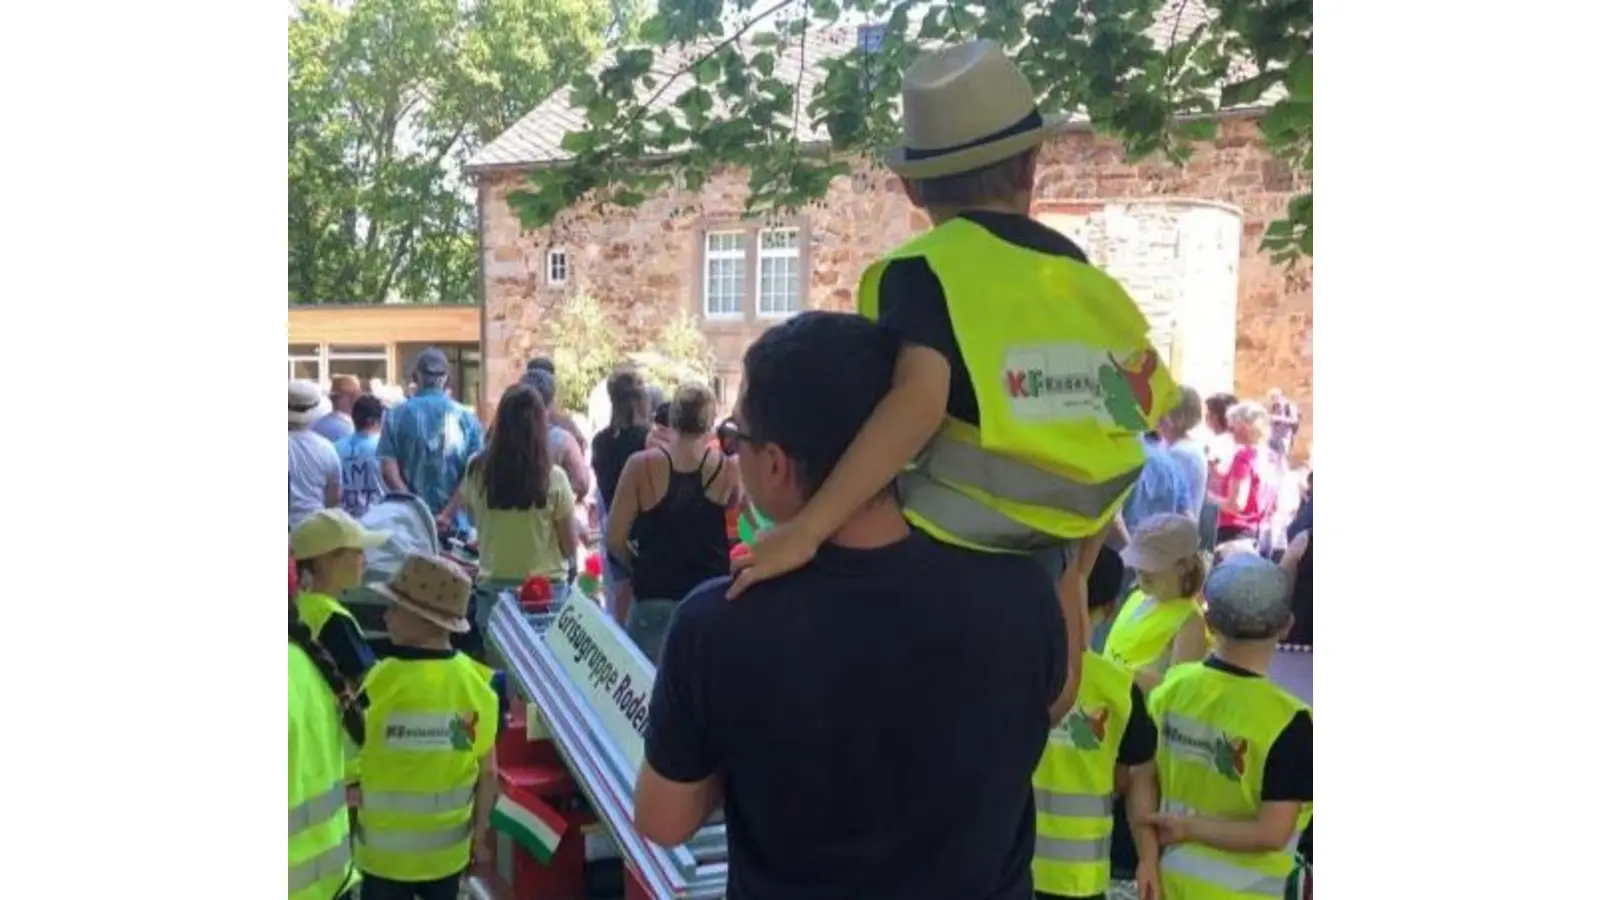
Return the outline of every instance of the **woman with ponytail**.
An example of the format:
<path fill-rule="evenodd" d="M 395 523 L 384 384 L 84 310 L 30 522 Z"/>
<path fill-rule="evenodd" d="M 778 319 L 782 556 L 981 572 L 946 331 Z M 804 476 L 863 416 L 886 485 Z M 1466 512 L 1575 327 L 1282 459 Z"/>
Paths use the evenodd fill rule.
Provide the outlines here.
<path fill-rule="evenodd" d="M 364 716 L 355 691 L 295 609 L 293 601 L 297 593 L 297 567 L 292 555 L 289 560 L 288 653 L 288 787 L 289 825 L 288 896 L 293 900 L 341 900 L 349 897 L 356 879 L 352 854 L 347 795 L 347 742 L 359 747 L 365 736 Z"/>

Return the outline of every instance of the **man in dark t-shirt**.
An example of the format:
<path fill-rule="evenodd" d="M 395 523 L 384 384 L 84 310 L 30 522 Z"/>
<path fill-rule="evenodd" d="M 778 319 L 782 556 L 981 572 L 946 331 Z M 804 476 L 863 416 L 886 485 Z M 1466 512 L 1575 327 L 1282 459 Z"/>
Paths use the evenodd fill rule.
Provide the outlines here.
<path fill-rule="evenodd" d="M 725 808 L 729 839 L 729 899 L 1022 900 L 1030 897 L 1035 818 L 1031 780 L 1066 681 L 1064 623 L 1049 577 L 1025 556 L 973 552 L 936 542 L 908 527 L 887 490 L 858 511 L 800 570 L 755 585 L 734 602 L 726 600 L 727 578 L 705 582 L 683 601 L 668 635 L 651 702 L 645 756 L 634 803 L 639 832 L 667 846 L 689 838 L 720 803 Z M 779 523 L 793 516 L 827 476 L 890 385 L 898 342 L 891 333 L 857 316 L 807 312 L 767 331 L 749 350 L 736 420 L 743 485 L 762 512 Z"/>

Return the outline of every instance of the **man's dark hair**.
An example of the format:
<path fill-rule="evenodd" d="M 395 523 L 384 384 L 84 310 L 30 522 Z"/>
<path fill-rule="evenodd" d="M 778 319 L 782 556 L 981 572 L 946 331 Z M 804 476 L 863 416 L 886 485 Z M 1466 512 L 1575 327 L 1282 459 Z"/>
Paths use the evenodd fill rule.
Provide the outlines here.
<path fill-rule="evenodd" d="M 351 413 L 351 417 L 356 431 L 364 431 L 376 426 L 381 422 L 384 412 L 384 405 L 382 400 L 373 394 L 367 393 L 359 396 L 355 401 Z"/>
<path fill-rule="evenodd" d="M 858 315 L 828 312 L 805 312 L 767 330 L 744 354 L 744 391 L 740 409 L 746 440 L 756 444 L 776 444 L 797 463 L 803 494 L 808 498 L 820 487 L 890 387 L 899 343 L 893 333 Z"/>
<path fill-rule="evenodd" d="M 526 366 L 526 370 L 531 372 L 537 370 L 546 372 L 553 376 L 556 374 L 555 365 L 552 358 L 545 356 L 539 356 L 529 360 Z"/>
<path fill-rule="evenodd" d="M 1223 392 L 1212 395 L 1205 400 L 1206 417 L 1209 424 L 1213 424 L 1225 421 L 1227 410 L 1238 403 L 1238 399 L 1234 394 Z"/>
<path fill-rule="evenodd" d="M 1086 602 L 1087 608 L 1092 611 L 1112 605 L 1118 600 L 1125 578 L 1125 566 L 1118 552 L 1103 545 L 1088 577 L 1088 586 Z"/>
<path fill-rule="evenodd" d="M 529 387 L 537 393 L 546 409 L 553 407 L 556 395 L 556 384 L 553 375 L 542 369 L 535 369 L 530 366 L 521 382 L 525 386 Z"/>

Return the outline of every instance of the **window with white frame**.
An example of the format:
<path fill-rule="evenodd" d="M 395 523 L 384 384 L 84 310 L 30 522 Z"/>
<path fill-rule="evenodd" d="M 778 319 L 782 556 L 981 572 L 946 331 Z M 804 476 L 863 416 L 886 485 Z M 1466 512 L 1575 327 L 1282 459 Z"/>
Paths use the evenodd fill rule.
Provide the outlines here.
<path fill-rule="evenodd" d="M 322 347 L 317 344 L 289 344 L 287 358 L 289 380 L 306 380 L 320 383 L 324 381 Z"/>
<path fill-rule="evenodd" d="M 363 346 L 359 345 L 329 345 L 326 354 L 329 378 L 335 375 L 352 375 L 361 382 L 363 390 L 370 390 L 373 383 L 386 384 L 389 380 L 388 351 L 384 345 Z"/>
<path fill-rule="evenodd" d="M 703 299 L 705 315 L 709 318 L 728 318 L 741 316 L 744 306 L 746 251 L 744 233 L 736 231 L 707 232 L 705 239 L 703 282 Z"/>
<path fill-rule="evenodd" d="M 802 288 L 799 229 L 793 228 L 762 229 L 759 234 L 757 314 L 766 317 L 780 317 L 800 312 Z"/>
<path fill-rule="evenodd" d="M 546 256 L 546 281 L 548 285 L 556 286 L 565 284 L 568 280 L 569 270 L 567 252 L 563 249 L 550 249 Z"/>

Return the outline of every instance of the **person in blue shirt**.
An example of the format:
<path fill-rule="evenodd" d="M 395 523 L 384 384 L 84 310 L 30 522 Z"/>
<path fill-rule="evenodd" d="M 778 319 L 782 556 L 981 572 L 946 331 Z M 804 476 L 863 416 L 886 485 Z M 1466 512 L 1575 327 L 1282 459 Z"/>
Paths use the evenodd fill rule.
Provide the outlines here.
<path fill-rule="evenodd" d="M 1186 478 L 1181 465 L 1161 443 L 1159 436 L 1153 432 L 1145 436 L 1146 461 L 1138 481 L 1127 499 L 1121 512 L 1122 520 L 1128 533 L 1134 532 L 1143 521 L 1153 515 L 1161 513 L 1176 513 L 1194 518 L 1198 516 L 1198 510 L 1194 509 Z"/>
<path fill-rule="evenodd" d="M 364 394 L 356 399 L 351 412 L 354 429 L 352 433 L 336 441 L 334 445 L 341 464 L 341 506 L 354 518 L 361 518 L 371 505 L 382 499 L 387 493 L 382 474 L 378 449 L 384 412 L 383 401 L 371 394 Z"/>
<path fill-rule="evenodd" d="M 418 387 L 414 395 L 388 412 L 378 445 L 384 481 L 389 490 L 418 496 L 434 512 L 444 509 L 460 482 L 469 459 L 483 449 L 483 429 L 473 411 L 451 398 L 445 391 L 449 367 L 445 353 L 432 346 L 419 353 L 411 374 Z M 468 522 L 465 511 L 458 513 L 457 528 L 465 528 Z"/>

